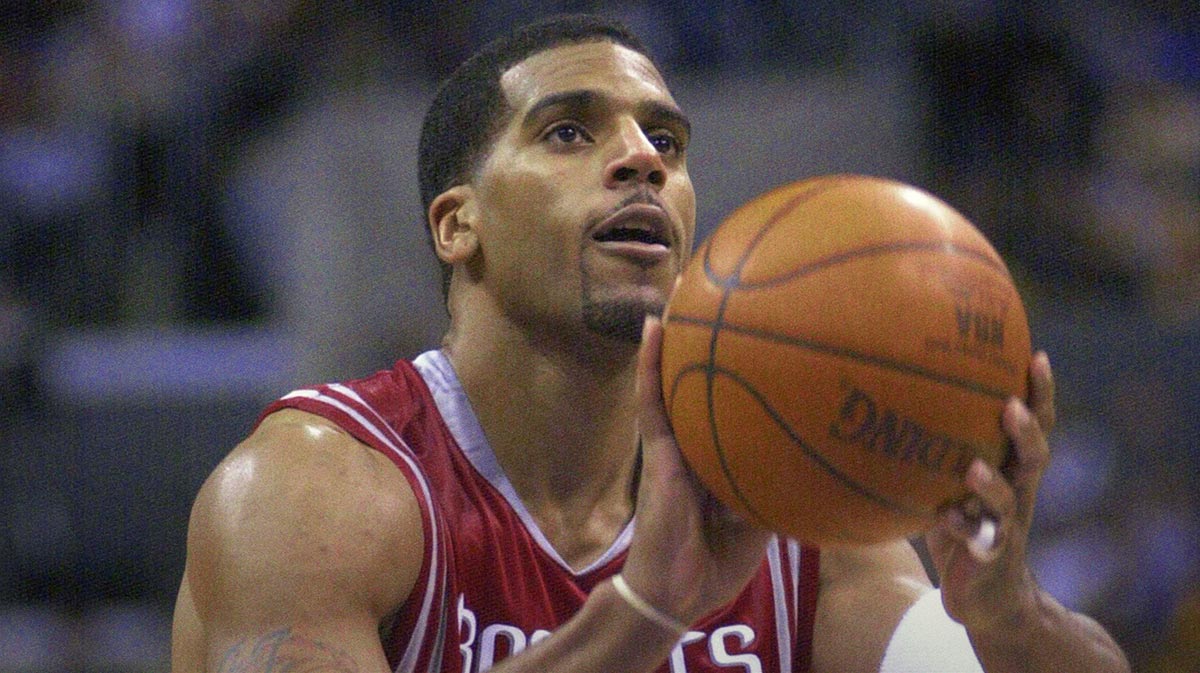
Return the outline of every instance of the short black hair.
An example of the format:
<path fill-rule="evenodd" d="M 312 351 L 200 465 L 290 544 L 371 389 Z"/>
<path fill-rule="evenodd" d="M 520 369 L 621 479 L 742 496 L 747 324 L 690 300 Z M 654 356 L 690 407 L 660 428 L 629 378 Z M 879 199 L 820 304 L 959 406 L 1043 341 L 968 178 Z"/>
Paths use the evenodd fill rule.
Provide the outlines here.
<path fill-rule="evenodd" d="M 423 213 L 422 221 L 433 245 L 427 219 L 430 205 L 437 196 L 453 186 L 465 183 L 511 113 L 501 91 L 500 78 L 506 70 L 537 53 L 563 45 L 605 40 L 626 47 L 653 61 L 646 46 L 622 23 L 602 16 L 583 14 L 553 16 L 528 25 L 490 42 L 461 64 L 439 87 L 423 122 L 419 141 L 418 174 Z M 443 294 L 448 294 L 451 266 L 439 260 L 442 267 Z"/>

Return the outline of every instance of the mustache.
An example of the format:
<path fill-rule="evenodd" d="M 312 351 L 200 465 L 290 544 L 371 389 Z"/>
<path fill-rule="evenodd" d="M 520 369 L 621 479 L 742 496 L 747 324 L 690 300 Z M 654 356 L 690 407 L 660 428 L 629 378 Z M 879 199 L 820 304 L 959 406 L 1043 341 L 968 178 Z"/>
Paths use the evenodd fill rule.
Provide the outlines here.
<path fill-rule="evenodd" d="M 648 188 L 643 188 L 631 193 L 607 211 L 592 219 L 588 224 L 589 228 L 594 227 L 625 208 L 634 205 L 649 205 L 661 209 L 664 213 L 668 212 L 664 202 L 654 191 Z"/>
<path fill-rule="evenodd" d="M 630 194 L 607 213 L 606 216 L 617 212 L 626 207 L 633 205 L 641 204 L 654 206 L 666 211 L 665 205 L 656 192 L 647 188 L 643 188 Z"/>

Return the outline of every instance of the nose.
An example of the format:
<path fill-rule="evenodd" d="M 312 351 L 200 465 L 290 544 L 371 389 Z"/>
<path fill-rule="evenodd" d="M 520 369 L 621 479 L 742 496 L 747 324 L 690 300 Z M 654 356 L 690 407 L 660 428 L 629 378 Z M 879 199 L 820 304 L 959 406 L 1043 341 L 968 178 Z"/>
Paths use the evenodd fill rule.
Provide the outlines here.
<path fill-rule="evenodd" d="M 605 186 L 611 189 L 644 182 L 657 189 L 664 186 L 666 178 L 666 168 L 663 162 L 662 156 L 646 136 L 638 123 L 631 122 L 623 125 L 614 138 L 617 146 L 616 154 L 606 167 L 605 174 Z"/>

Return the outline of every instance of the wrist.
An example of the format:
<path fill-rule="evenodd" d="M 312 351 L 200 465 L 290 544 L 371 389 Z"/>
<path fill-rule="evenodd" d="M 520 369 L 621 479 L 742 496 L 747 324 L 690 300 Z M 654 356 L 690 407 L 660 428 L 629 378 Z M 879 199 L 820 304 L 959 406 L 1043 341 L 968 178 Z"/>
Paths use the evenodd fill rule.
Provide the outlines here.
<path fill-rule="evenodd" d="M 997 620 L 989 630 L 976 631 L 968 628 L 968 634 L 980 661 L 988 671 L 1050 671 L 1069 670 L 1104 671 L 1128 673 L 1130 668 L 1121 648 L 1097 622 L 1083 615 L 1070 611 L 1041 589 L 1036 587 L 1018 601 L 1019 608 L 1006 613 L 1003 620 Z"/>
<path fill-rule="evenodd" d="M 1040 587 L 1028 575 L 1019 588 L 1009 593 L 1006 600 L 999 602 L 1005 609 L 998 610 L 988 619 L 977 625 L 966 625 L 970 637 L 976 648 L 996 647 L 1020 650 L 1025 645 L 1035 643 L 1045 629 L 1048 622 L 1053 619 L 1050 608 L 1051 604 L 1047 601 Z"/>
<path fill-rule="evenodd" d="M 627 602 L 610 582 L 602 582 L 593 589 L 581 610 L 549 636 L 505 661 L 504 670 L 538 671 L 561 670 L 578 672 L 615 671 L 646 672 L 657 670 L 669 659 L 672 649 L 681 641 L 678 635 L 650 621 Z"/>
<path fill-rule="evenodd" d="M 673 615 L 656 606 L 645 598 L 628 583 L 622 574 L 618 573 L 610 580 L 617 595 L 643 619 L 652 623 L 664 632 L 671 633 L 677 638 L 683 635 L 689 628 L 687 624 Z"/>

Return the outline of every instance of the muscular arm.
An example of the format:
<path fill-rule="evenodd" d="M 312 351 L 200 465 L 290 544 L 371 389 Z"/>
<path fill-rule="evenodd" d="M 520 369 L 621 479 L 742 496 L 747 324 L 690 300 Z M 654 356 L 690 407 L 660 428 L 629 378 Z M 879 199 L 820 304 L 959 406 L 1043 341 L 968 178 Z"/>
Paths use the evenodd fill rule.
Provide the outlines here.
<path fill-rule="evenodd" d="M 272 415 L 221 463 L 200 490 L 190 520 L 185 574 L 176 607 L 172 660 L 175 673 L 213 672 L 240 673 L 292 670 L 335 671 L 388 671 L 378 634 L 378 623 L 402 604 L 420 570 L 423 543 L 420 516 L 413 493 L 399 471 L 384 458 L 317 417 L 289 409 Z"/>
<path fill-rule="evenodd" d="M 989 630 L 967 630 L 980 661 L 988 673 L 1023 673 L 1039 671 L 1061 671 L 1065 673 L 1127 673 L 1130 669 L 1122 651 L 1099 624 L 1085 615 L 1069 611 L 1041 589 L 1031 586 L 1027 605 L 1013 613 L 1011 617 L 997 623 Z"/>
<path fill-rule="evenodd" d="M 199 494 L 190 523 L 188 560 L 176 610 L 173 659 L 174 672 L 264 673 L 268 671 L 387 671 L 377 632 L 377 625 L 406 599 L 418 574 L 424 545 L 416 500 L 399 471 L 379 455 L 313 416 L 286 410 L 273 415 L 217 468 Z M 733 598 L 760 564 L 769 535 L 729 516 L 692 478 L 675 446 L 662 405 L 658 360 L 661 329 L 655 320 L 647 328 L 639 369 L 639 393 L 642 403 L 643 469 L 637 504 L 638 525 L 623 572 L 633 590 L 673 619 L 688 623 Z M 580 611 L 550 636 L 491 669 L 497 673 L 651 671 L 665 662 L 680 635 L 641 614 L 606 581 L 595 589 Z"/>
<path fill-rule="evenodd" d="M 398 471 L 377 453 L 315 416 L 291 410 L 274 413 L 214 471 L 199 493 L 190 521 L 187 564 L 174 616 L 172 666 L 175 673 L 263 673 L 301 670 L 328 673 L 388 672 L 377 628 L 407 597 L 419 572 L 423 544 L 419 513 L 412 491 Z M 675 638 L 631 611 L 608 583 L 597 589 L 582 611 L 543 645 L 504 662 L 495 671 L 651 670 L 668 655 Z"/>

